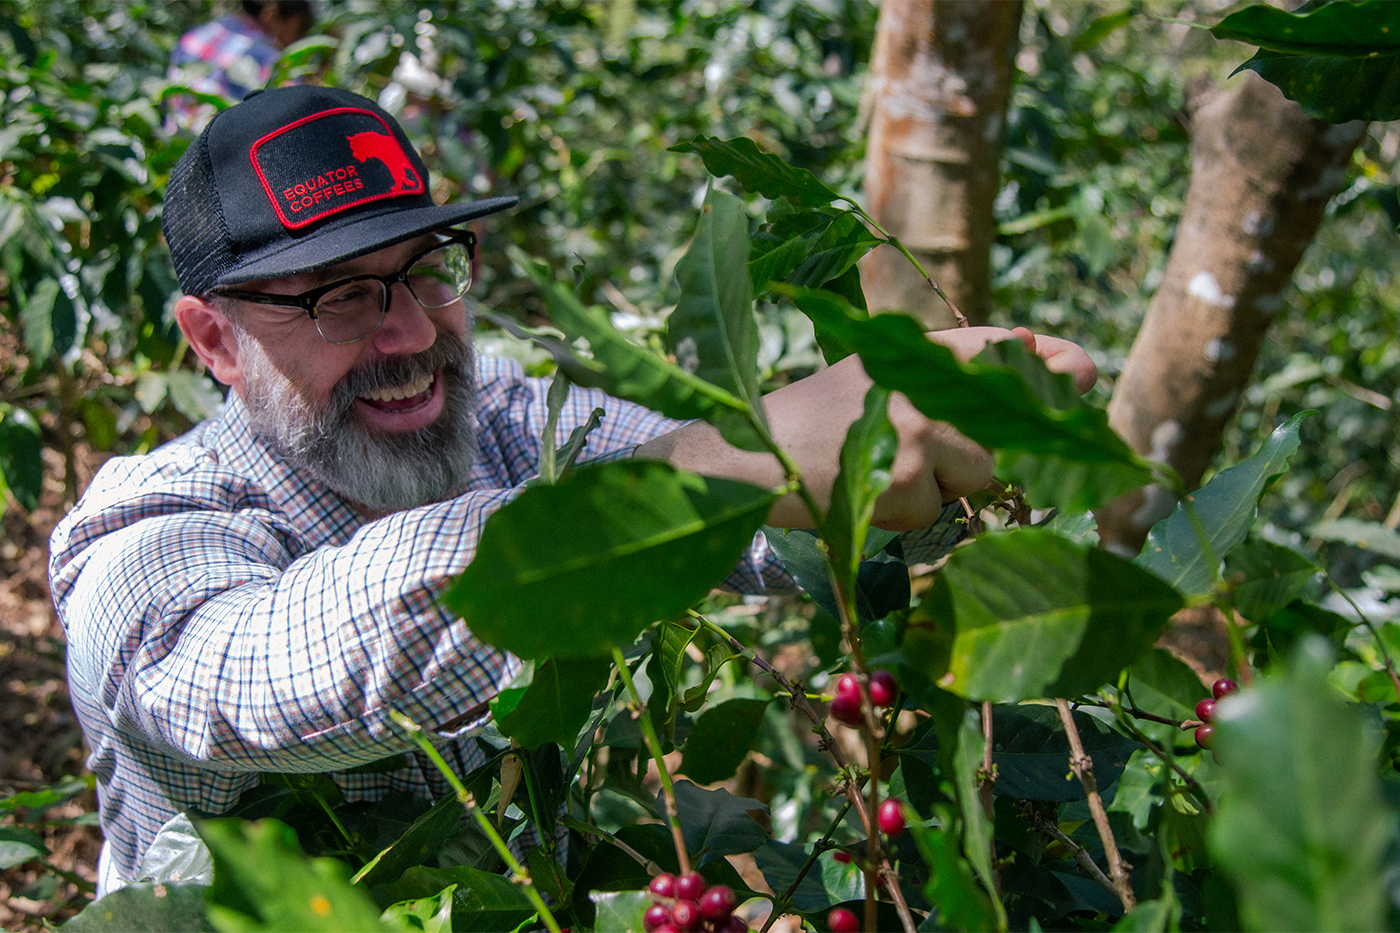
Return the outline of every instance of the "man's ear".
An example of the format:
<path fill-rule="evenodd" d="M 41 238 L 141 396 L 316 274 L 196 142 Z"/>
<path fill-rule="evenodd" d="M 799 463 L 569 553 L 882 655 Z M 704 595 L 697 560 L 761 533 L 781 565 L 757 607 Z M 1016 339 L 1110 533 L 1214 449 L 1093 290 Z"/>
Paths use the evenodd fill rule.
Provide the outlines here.
<path fill-rule="evenodd" d="M 195 352 L 217 381 L 233 388 L 241 394 L 244 385 L 237 339 L 232 323 L 216 306 L 202 298 L 186 295 L 178 299 L 174 309 L 176 321 Z"/>

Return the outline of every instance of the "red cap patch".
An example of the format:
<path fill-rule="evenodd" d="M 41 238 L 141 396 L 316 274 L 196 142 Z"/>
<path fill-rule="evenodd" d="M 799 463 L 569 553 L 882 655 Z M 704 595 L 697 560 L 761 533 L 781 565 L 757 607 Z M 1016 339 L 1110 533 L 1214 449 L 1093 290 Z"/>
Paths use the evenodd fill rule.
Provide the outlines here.
<path fill-rule="evenodd" d="M 300 229 L 342 211 L 374 201 L 401 196 L 420 196 L 426 191 L 420 163 L 410 157 L 390 126 L 376 114 L 359 108 L 336 108 L 311 115 L 268 133 L 253 144 L 249 152 L 253 167 L 281 223 L 288 229 Z"/>

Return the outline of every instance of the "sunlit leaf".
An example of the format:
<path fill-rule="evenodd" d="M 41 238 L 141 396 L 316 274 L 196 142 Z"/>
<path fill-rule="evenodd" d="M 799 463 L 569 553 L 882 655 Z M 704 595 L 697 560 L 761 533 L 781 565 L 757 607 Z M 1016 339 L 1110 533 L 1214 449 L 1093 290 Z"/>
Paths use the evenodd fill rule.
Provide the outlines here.
<path fill-rule="evenodd" d="M 1376 930 L 1386 928 L 1388 902 L 1385 857 L 1397 817 L 1382 797 L 1375 765 L 1376 740 L 1363 709 L 1343 703 L 1326 680 L 1335 658 L 1321 638 L 1302 641 L 1286 673 L 1266 679 L 1220 701 L 1215 709 L 1216 751 L 1225 775 L 1209 839 L 1212 852 L 1237 885 L 1245 928 L 1279 930 Z"/>
<path fill-rule="evenodd" d="M 671 151 L 699 154 L 709 172 L 716 176 L 733 175 L 745 189 L 772 199 L 785 198 L 801 206 L 825 205 L 839 199 L 839 195 L 822 183 L 810 171 L 790 165 L 777 156 L 762 151 L 750 138 L 739 137 L 728 140 L 702 136 L 671 147 Z"/>
<path fill-rule="evenodd" d="M 1048 696 L 1074 697 L 1105 684 L 1149 648 L 1182 604 L 1180 596 L 1162 581 L 1103 550 L 1076 545 L 1042 529 L 1023 529 L 978 539 L 954 551 L 925 603 L 930 620 L 910 622 L 905 651 L 927 665 L 926 672 L 948 690 L 970 698 L 1009 702 Z M 946 649 L 921 651 L 918 646 L 926 640 L 931 646 L 949 638 Z"/>
<path fill-rule="evenodd" d="M 582 467 L 558 485 L 529 487 L 487 521 L 476 556 L 443 597 L 479 639 L 524 658 L 602 656 L 615 646 L 630 644 L 649 623 L 681 614 L 729 574 L 758 529 L 775 497 L 773 492 L 733 481 L 694 476 L 659 462 L 625 461 Z"/>
<path fill-rule="evenodd" d="M 1310 411 L 1297 414 L 1275 430 L 1257 453 L 1238 465 L 1219 472 L 1191 498 L 1216 560 L 1221 560 L 1244 539 L 1255 518 L 1258 500 L 1272 480 L 1287 469 L 1287 462 L 1299 445 L 1298 429 Z M 1172 513 L 1153 527 L 1135 564 L 1152 572 L 1185 595 L 1210 593 L 1216 575 L 1216 567 L 1208 566 L 1196 529 L 1182 505 L 1178 504 Z"/>
<path fill-rule="evenodd" d="M 526 749 L 534 749 L 548 741 L 571 749 L 591 713 L 593 697 L 606 685 L 611 667 L 606 658 L 548 658 L 535 663 L 533 675 L 528 685 L 507 687 L 491 701 L 492 713 L 502 734 L 515 739 Z"/>

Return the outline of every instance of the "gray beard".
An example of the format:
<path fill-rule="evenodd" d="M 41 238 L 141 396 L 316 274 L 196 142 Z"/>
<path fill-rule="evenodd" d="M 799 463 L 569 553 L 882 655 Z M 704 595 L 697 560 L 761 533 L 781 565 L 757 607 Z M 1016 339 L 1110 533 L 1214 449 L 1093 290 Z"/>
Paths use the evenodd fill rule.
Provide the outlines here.
<path fill-rule="evenodd" d="M 244 379 L 244 401 L 254 433 L 296 468 L 306 472 L 343 497 L 376 512 L 397 511 L 449 498 L 465 483 L 478 448 L 475 427 L 475 365 L 470 340 L 441 335 L 431 348 L 414 356 L 380 360 L 349 372 L 333 389 L 329 401 L 320 407 L 305 398 L 274 365 L 257 340 L 235 325 Z M 367 432 L 350 414 L 356 396 L 370 391 L 409 383 L 439 371 L 445 395 L 443 413 L 435 423 L 416 431 L 386 435 Z"/>

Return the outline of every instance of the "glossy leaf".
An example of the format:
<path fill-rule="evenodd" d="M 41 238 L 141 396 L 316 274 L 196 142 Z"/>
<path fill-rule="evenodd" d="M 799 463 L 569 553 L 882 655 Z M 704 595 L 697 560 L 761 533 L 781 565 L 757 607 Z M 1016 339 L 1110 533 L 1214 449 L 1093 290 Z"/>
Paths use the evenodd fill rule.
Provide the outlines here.
<path fill-rule="evenodd" d="M 556 657 L 536 661 L 529 684 L 514 685 L 500 692 L 491 702 L 493 716 L 502 734 L 516 740 L 526 749 L 533 749 L 550 742 L 571 749 L 591 715 L 593 698 L 606 684 L 612 666 L 606 658 L 572 658 Z"/>
<path fill-rule="evenodd" d="M 740 199 L 713 188 L 707 195 L 697 231 L 690 246 L 675 268 L 681 292 L 675 308 L 667 320 L 667 345 L 681 367 L 709 383 L 717 385 L 744 401 L 760 424 L 765 423 L 760 397 L 758 370 L 759 329 L 753 309 L 753 289 L 748 275 L 735 275 L 735 270 L 748 267 L 750 248 L 747 217 Z"/>
<path fill-rule="evenodd" d="M 724 789 L 705 790 L 686 780 L 677 780 L 674 787 L 686 847 L 697 864 L 702 866 L 725 856 L 748 853 L 767 842 L 767 835 L 749 812 L 767 812 L 767 805 L 755 799 L 740 797 Z"/>
<path fill-rule="evenodd" d="M 82 912 L 62 924 L 62 929 L 76 933 L 127 933 L 140 930 L 144 933 L 207 933 L 228 928 L 214 926 L 206 915 L 206 886 L 197 884 L 173 884 L 137 883 L 112 891 L 100 900 L 89 903 Z"/>
<path fill-rule="evenodd" d="M 1376 930 L 1386 928 L 1387 904 L 1384 857 L 1397 819 L 1391 806 L 1383 800 L 1375 771 L 1375 740 L 1363 710 L 1340 700 L 1326 680 L 1335 658 L 1324 640 L 1308 639 L 1299 646 L 1286 673 L 1258 683 L 1218 702 L 1215 751 L 1223 768 L 1224 784 L 1209 837 L 1211 851 L 1234 881 L 1240 896 L 1241 918 L 1249 929 Z"/>
<path fill-rule="evenodd" d="M 1007 702 L 1050 696 L 1073 697 L 1096 689 L 1129 665 L 1153 644 L 1183 601 L 1170 587 L 1133 565 L 1102 550 L 1076 545 L 1041 529 L 1025 529 L 978 539 L 954 551 L 926 601 L 929 621 L 911 621 L 904 651 L 924 664 L 926 673 L 948 690 L 973 699 Z M 920 651 L 920 643 L 936 646 L 944 638 L 947 648 Z"/>
<path fill-rule="evenodd" d="M 919 323 L 906 315 L 884 314 L 859 321 L 842 300 L 829 293 L 797 289 L 783 289 L 814 322 L 819 332 L 854 347 L 874 382 L 905 395 L 925 416 L 948 423 L 991 450 L 1052 459 L 1045 465 L 1003 455 L 1003 464 L 1034 486 L 1042 504 L 1082 510 L 1151 480 L 1150 470 L 1108 425 L 1106 414 L 1074 398 L 1070 407 L 1057 407 L 1070 400 L 1063 379 L 1050 374 L 1029 352 L 1017 352 L 1011 340 L 997 352 L 1004 363 L 958 363 L 950 349 L 927 340 Z"/>
<path fill-rule="evenodd" d="M 1301 412 L 1275 430 L 1257 453 L 1241 463 L 1218 473 L 1191 498 L 1215 557 L 1219 561 L 1244 539 L 1255 518 L 1259 498 L 1274 478 L 1286 470 L 1288 460 L 1297 449 L 1299 424 L 1313 412 Z M 1134 564 L 1152 572 L 1186 595 L 1209 594 L 1214 584 L 1217 568 L 1208 565 L 1194 526 L 1179 503 L 1171 514 L 1153 527 Z"/>
<path fill-rule="evenodd" d="M 846 274 L 870 250 L 884 242 L 851 212 L 819 209 L 785 214 L 770 209 L 770 227 L 754 236 L 749 268 L 755 291 L 766 291 L 772 283 L 785 283 L 793 286 L 819 288 Z"/>
<path fill-rule="evenodd" d="M 1365 58 L 1380 55 L 1400 55 L 1400 9 L 1386 0 L 1349 0 L 1341 3 L 1311 3 L 1292 11 L 1263 4 L 1248 7 L 1231 14 L 1209 30 L 1219 39 L 1231 39 L 1249 43 L 1271 51 L 1305 54 Z"/>
<path fill-rule="evenodd" d="M 935 907 L 946 928 L 969 931 L 993 931 L 1001 928 L 990 898 L 984 889 L 979 886 L 969 864 L 961 855 L 957 838 L 944 829 L 917 825 L 910 828 L 920 852 L 929 868 L 929 878 L 925 890 L 926 897 Z"/>
<path fill-rule="evenodd" d="M 699 154 L 710 174 L 720 177 L 732 174 L 745 189 L 771 199 L 786 198 L 795 204 L 808 207 L 828 204 L 841 198 L 838 194 L 818 180 L 810 171 L 790 165 L 777 156 L 764 152 L 750 139 L 742 136 L 724 141 L 714 137 L 701 136 L 671 147 L 671 151 Z"/>
<path fill-rule="evenodd" d="M 817 864 L 803 876 L 792 893 L 792 905 L 798 909 L 809 912 L 821 911 L 833 905 L 863 897 L 864 889 L 862 874 L 854 864 L 837 862 L 829 852 L 818 857 Z M 789 890 L 808 861 L 810 850 L 807 845 L 771 841 L 754 851 L 753 856 L 758 867 L 771 890 L 781 893 Z"/>
<path fill-rule="evenodd" d="M 380 912 L 364 891 L 349 884 L 349 866 L 330 858 L 307 859 L 290 827 L 270 818 L 251 823 L 230 819 L 217 819 L 196 824 L 213 855 L 215 866 L 213 885 L 209 890 L 209 917 L 220 930 L 266 930 L 293 929 L 307 931 L 390 930 L 380 919 Z"/>
<path fill-rule="evenodd" d="M 875 384 L 865 396 L 862 416 L 850 425 L 840 451 L 838 472 L 832 488 L 829 508 L 823 527 L 829 560 L 842 590 L 854 601 L 856 580 L 877 497 L 890 486 L 892 479 L 890 472 L 898 447 L 898 437 L 887 415 L 888 391 Z"/>
<path fill-rule="evenodd" d="M 43 442 L 39 426 L 31 413 L 23 409 L 12 409 L 8 411 L 0 410 L 0 510 L 3 510 L 3 489 L 7 488 L 24 510 L 31 512 L 38 507 L 44 472 L 42 457 Z"/>
<path fill-rule="evenodd" d="M 757 743 L 761 733 L 762 720 L 772 699 L 736 698 L 714 705 L 701 714 L 686 741 L 680 771 L 699 784 L 710 784 L 732 778 L 740 765 Z"/>
<path fill-rule="evenodd" d="M 352 878 L 353 882 L 369 888 L 398 878 L 410 867 L 427 863 L 434 858 L 441 845 L 459 830 L 465 813 L 465 808 L 460 800 L 452 794 L 444 794 L 430 810 L 418 817 L 402 836 L 390 846 L 380 852 Z"/>
<path fill-rule="evenodd" d="M 33 859 L 41 859 L 46 857 L 48 852 L 42 837 L 30 830 L 15 826 L 0 826 L 0 869 L 15 867 Z"/>
<path fill-rule="evenodd" d="M 644 916 L 653 899 L 644 891 L 619 891 L 617 892 L 594 892 L 589 894 L 589 898 L 595 906 L 596 914 L 594 929 L 612 931 L 619 933 L 645 933 Z"/>
<path fill-rule="evenodd" d="M 731 572 L 776 497 L 772 492 L 729 480 L 701 478 L 659 462 L 623 461 L 580 468 L 561 484 L 529 488 L 487 520 L 476 557 L 451 586 L 444 600 L 481 640 L 525 658 L 602 656 L 614 646 L 629 644 L 650 622 L 676 616 L 695 603 Z"/>
<path fill-rule="evenodd" d="M 1086 797 L 1083 785 L 1070 773 L 1068 740 L 1055 707 L 1042 705 L 994 707 L 994 761 L 997 771 L 996 792 L 1016 799 L 1052 801 L 1080 800 Z M 1094 775 L 1100 791 L 1106 791 L 1117 782 L 1133 752 L 1142 747 L 1138 742 L 1110 729 L 1099 720 L 1083 712 L 1075 711 L 1073 716 L 1086 752 L 1092 758 Z"/>
<path fill-rule="evenodd" d="M 1230 587 L 1235 608 L 1247 619 L 1262 623 L 1302 594 L 1309 583 L 1317 578 L 1322 570 L 1312 560 L 1297 551 L 1265 541 L 1247 541 L 1234 549 L 1226 559 L 1224 577 Z"/>
<path fill-rule="evenodd" d="M 728 390 L 708 382 L 648 348 L 636 344 L 615 328 L 603 310 L 583 305 L 569 287 L 553 280 L 549 271 L 514 249 L 511 255 L 544 292 L 553 322 L 572 338 L 586 338 L 592 358 L 582 359 L 560 343 L 548 342 L 543 344 L 568 371 L 570 379 L 579 384 L 602 389 L 611 395 L 641 404 L 674 419 L 703 419 L 718 422 L 733 414 L 748 415 L 749 409 L 745 401 Z"/>
<path fill-rule="evenodd" d="M 377 902 L 389 905 L 435 897 L 451 888 L 452 930 L 479 933 L 513 929 L 536 914 L 522 887 L 499 874 L 463 865 L 448 868 L 417 866 L 407 869 L 398 880 L 374 888 L 372 892 Z"/>

